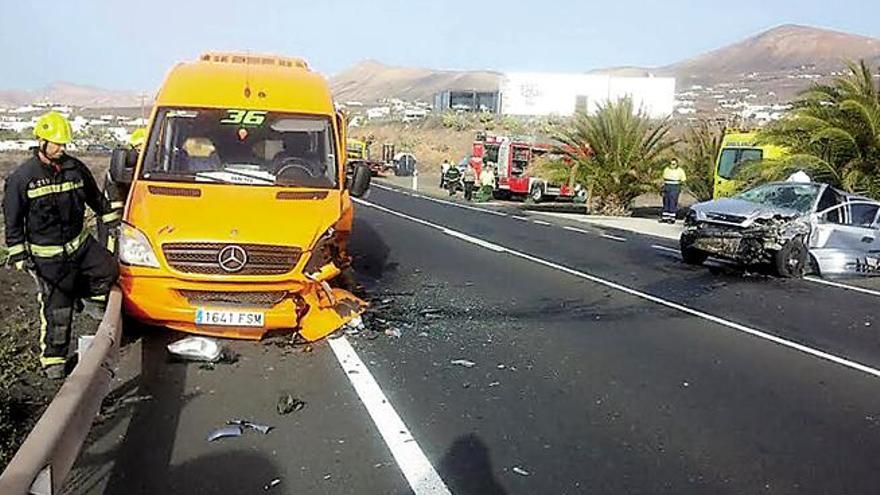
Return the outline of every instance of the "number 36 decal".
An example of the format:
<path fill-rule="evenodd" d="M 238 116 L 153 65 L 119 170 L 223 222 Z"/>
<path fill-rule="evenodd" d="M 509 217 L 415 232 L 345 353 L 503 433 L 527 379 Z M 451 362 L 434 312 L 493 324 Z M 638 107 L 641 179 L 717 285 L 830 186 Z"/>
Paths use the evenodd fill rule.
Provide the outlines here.
<path fill-rule="evenodd" d="M 221 124 L 252 126 L 259 126 L 263 124 L 266 117 L 267 111 L 248 110 L 228 109 L 226 118 L 220 121 Z"/>

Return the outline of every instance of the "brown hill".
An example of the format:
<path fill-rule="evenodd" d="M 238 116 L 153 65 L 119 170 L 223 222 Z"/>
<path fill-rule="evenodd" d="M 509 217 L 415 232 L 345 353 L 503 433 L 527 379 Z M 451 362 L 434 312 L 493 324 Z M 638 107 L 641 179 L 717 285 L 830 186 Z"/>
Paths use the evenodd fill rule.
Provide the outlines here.
<path fill-rule="evenodd" d="M 36 102 L 48 102 L 77 107 L 83 107 L 96 108 L 100 107 L 111 108 L 140 106 L 142 94 L 130 91 L 109 90 L 91 86 L 81 85 L 65 82 L 56 82 L 44 88 L 34 91 L 21 91 L 17 90 L 5 91 L 0 91 L 0 106 L 8 107 L 23 105 Z M 148 104 L 151 98 L 147 96 Z"/>
<path fill-rule="evenodd" d="M 330 78 L 331 86 L 337 101 L 351 101 L 374 102 L 381 99 L 394 97 L 409 100 L 431 101 L 435 93 L 449 89 L 496 90 L 502 74 L 488 71 L 457 71 L 399 67 L 388 66 L 376 61 L 369 60 L 360 63 Z"/>
<path fill-rule="evenodd" d="M 770 30 L 735 44 L 659 69 L 658 73 L 673 74 L 683 82 L 715 82 L 735 80 L 748 74 L 757 73 L 801 72 L 826 75 L 842 67 L 844 59 L 865 59 L 875 63 L 880 61 L 880 40 L 868 37 L 824 29 L 795 25 L 785 25 Z"/>
<path fill-rule="evenodd" d="M 625 66 L 596 70 L 591 73 L 621 76 L 642 77 L 652 74 L 659 76 L 673 76 L 679 79 L 679 86 L 741 81 L 747 74 L 758 73 L 772 75 L 794 73 L 826 75 L 841 68 L 845 59 L 864 59 L 880 64 L 880 40 L 868 37 L 824 29 L 797 25 L 783 25 L 749 38 L 741 42 L 665 67 L 649 68 Z M 330 79 L 337 99 L 370 102 L 383 98 L 396 97 L 409 100 L 419 99 L 429 101 L 434 93 L 446 89 L 497 89 L 501 74 L 487 71 L 476 72 L 443 71 L 415 68 L 391 67 L 375 61 L 364 61 Z M 780 88 L 786 94 L 805 85 L 804 79 L 787 82 L 792 88 Z"/>

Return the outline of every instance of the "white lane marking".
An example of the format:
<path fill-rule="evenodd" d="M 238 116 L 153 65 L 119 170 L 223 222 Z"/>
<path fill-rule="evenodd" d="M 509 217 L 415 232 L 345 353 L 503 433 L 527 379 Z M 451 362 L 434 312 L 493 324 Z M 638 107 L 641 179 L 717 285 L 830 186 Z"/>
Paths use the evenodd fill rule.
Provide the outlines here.
<path fill-rule="evenodd" d="M 509 214 L 488 209 L 471 206 L 449 201 L 418 193 L 411 193 L 401 189 L 375 184 L 378 188 L 393 192 L 400 193 L 409 196 L 416 197 L 437 203 L 460 208 L 489 214 L 497 216 L 507 217 Z"/>
<path fill-rule="evenodd" d="M 880 296 L 880 291 L 846 284 L 825 280 L 813 277 L 804 277 L 804 280 L 811 282 L 844 289 L 862 293 L 875 296 Z"/>
<path fill-rule="evenodd" d="M 880 378 L 880 370 L 855 361 L 822 351 L 794 341 L 789 340 L 677 303 L 580 271 L 500 245 L 489 243 L 509 254 L 547 267 L 552 268 L 615 290 L 682 312 L 773 343 L 825 360 Z M 410 216 L 382 206 L 362 200 L 354 199 L 359 203 L 388 213 L 438 230 L 444 233 L 452 232 L 452 230 L 437 224 Z"/>
<path fill-rule="evenodd" d="M 493 243 L 477 238 L 468 235 L 460 232 L 444 228 L 443 231 L 446 234 L 476 245 L 486 248 L 499 253 L 504 252 L 506 249 Z"/>
<path fill-rule="evenodd" d="M 811 276 L 807 276 L 802 279 L 805 281 L 824 285 L 847 290 L 880 297 L 880 291 L 826 280 Z M 680 250 L 660 245 L 651 245 L 652 248 L 673 253 L 680 256 Z"/>
<path fill-rule="evenodd" d="M 486 209 L 444 200 L 437 198 L 432 197 L 425 195 L 417 195 L 422 199 L 423 199 L 445 205 L 452 206 L 468 210 L 480 212 L 494 215 L 499 216 L 507 216 L 507 214 L 502 212 L 498 212 L 493 210 Z"/>
<path fill-rule="evenodd" d="M 528 221 L 529 219 L 529 218 L 525 216 L 513 215 L 512 214 L 511 218 L 522 221 Z"/>
<path fill-rule="evenodd" d="M 586 230 L 574 227 L 568 226 L 563 226 L 563 229 L 583 234 L 590 234 L 590 232 Z"/>
<path fill-rule="evenodd" d="M 471 210 L 488 213 L 499 216 L 510 216 L 504 213 L 443 200 L 415 193 L 410 193 L 404 190 L 381 185 L 375 184 L 379 188 L 394 192 L 399 192 L 408 196 L 419 197 L 427 200 Z M 880 291 L 821 279 L 813 277 L 804 277 L 804 280 L 811 282 L 870 295 L 880 297 Z M 652 248 L 673 253 L 680 254 L 679 250 L 654 244 Z M 648 232 L 640 232 L 633 230 L 635 232 L 652 236 L 673 239 L 677 239 L 663 234 Z M 627 239 L 620 237 L 606 234 L 602 234 L 602 237 L 612 240 L 623 242 Z M 585 230 L 567 226 L 562 227 L 567 230 L 584 234 L 590 234 Z M 512 218 L 519 220 L 528 221 L 528 217 L 520 216 L 512 216 Z M 539 220 L 533 220 L 534 223 L 541 225 L 553 225 Z"/>
<path fill-rule="evenodd" d="M 670 252 L 675 254 L 680 255 L 680 250 L 660 245 L 654 244 L 655 245 L 651 245 L 651 248 L 659 250 L 664 251 Z"/>
<path fill-rule="evenodd" d="M 407 427 L 389 402 L 374 378 L 350 344 L 345 336 L 327 340 L 340 365 L 356 391 L 414 493 L 418 495 L 444 495 L 451 493 L 414 439 Z"/>

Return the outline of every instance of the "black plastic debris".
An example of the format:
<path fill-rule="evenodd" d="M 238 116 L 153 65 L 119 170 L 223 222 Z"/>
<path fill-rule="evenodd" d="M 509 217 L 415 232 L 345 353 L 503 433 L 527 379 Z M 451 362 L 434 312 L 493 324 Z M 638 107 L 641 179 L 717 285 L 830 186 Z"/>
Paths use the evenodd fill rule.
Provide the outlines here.
<path fill-rule="evenodd" d="M 284 394 L 279 397 L 276 407 L 278 414 L 283 415 L 302 410 L 305 406 L 306 402 L 294 397 L 290 394 Z"/>

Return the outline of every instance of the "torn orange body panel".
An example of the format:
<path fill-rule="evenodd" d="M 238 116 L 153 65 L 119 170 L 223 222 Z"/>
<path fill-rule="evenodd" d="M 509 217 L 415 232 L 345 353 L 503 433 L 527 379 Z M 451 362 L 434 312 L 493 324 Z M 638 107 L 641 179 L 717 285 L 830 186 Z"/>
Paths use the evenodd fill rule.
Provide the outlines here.
<path fill-rule="evenodd" d="M 352 187 L 346 184 L 345 118 L 336 111 L 327 82 L 298 59 L 234 54 L 205 54 L 199 61 L 179 64 L 171 70 L 157 96 L 144 149 L 133 171 L 118 243 L 126 313 L 138 320 L 186 332 L 229 338 L 259 339 L 269 330 L 291 330 L 311 341 L 325 337 L 363 312 L 368 304 L 342 289 L 331 289 L 328 283 L 349 263 L 345 248 L 353 225 Z"/>
<path fill-rule="evenodd" d="M 323 287 L 319 286 L 303 295 L 308 309 L 300 323 L 300 335 L 308 341 L 314 341 L 326 337 L 364 312 L 368 304 L 347 291 L 337 288 Z"/>

